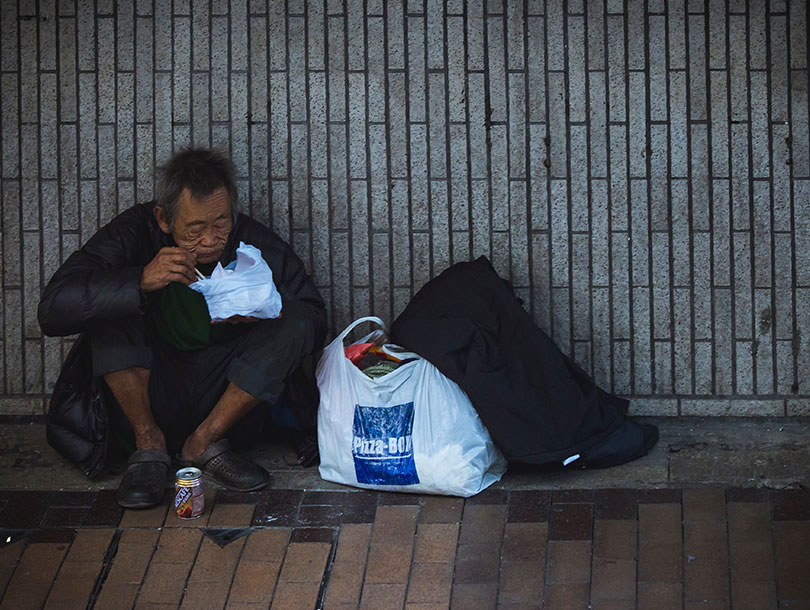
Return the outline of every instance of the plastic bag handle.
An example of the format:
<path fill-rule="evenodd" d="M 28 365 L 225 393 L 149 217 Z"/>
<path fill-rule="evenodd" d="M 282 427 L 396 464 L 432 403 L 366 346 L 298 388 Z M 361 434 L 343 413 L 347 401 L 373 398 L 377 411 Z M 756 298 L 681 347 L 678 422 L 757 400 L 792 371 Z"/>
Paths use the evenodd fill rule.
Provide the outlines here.
<path fill-rule="evenodd" d="M 341 343 L 345 340 L 346 336 L 357 326 L 364 322 L 373 322 L 382 328 L 387 336 L 388 332 L 385 323 L 379 318 L 375 316 L 368 316 L 360 318 L 349 324 L 346 328 L 338 337 Z"/>

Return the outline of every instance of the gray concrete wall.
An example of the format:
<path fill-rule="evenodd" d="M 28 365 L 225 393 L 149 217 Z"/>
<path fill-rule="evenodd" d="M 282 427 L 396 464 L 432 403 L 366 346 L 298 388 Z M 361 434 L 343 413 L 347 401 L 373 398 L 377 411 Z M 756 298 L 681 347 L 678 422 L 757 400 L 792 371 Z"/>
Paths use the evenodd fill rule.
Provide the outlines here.
<path fill-rule="evenodd" d="M 377 1 L 113 0 L 2 0 L 0 66 L 2 109 L 2 290 L 0 294 L 0 414 L 40 414 L 66 348 L 64 341 L 42 337 L 34 315 L 40 290 L 61 261 L 118 212 L 153 195 L 153 167 L 185 144 L 218 145 L 230 151 L 238 168 L 243 208 L 288 239 L 310 268 L 328 303 L 333 329 L 370 312 L 391 321 L 420 285 L 452 263 L 485 254 L 514 285 L 537 321 L 606 388 L 634 398 L 632 413 L 669 415 L 810 414 L 810 162 L 808 135 L 806 0 L 675 0 Z"/>

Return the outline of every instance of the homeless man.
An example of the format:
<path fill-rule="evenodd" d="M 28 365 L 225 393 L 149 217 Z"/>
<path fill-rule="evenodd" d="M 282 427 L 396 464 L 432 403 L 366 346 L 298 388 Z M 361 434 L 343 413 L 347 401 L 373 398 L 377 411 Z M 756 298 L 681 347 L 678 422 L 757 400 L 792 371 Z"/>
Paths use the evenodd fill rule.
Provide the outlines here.
<path fill-rule="evenodd" d="M 293 250 L 274 231 L 236 211 L 237 197 L 232 162 L 217 152 L 192 148 L 177 154 L 162 169 L 156 202 L 137 205 L 121 213 L 64 262 L 45 288 L 38 310 L 40 326 L 48 336 L 84 333 L 89 339 L 94 376 L 105 380 L 134 434 L 135 448 L 117 492 L 118 503 L 126 507 L 147 507 L 160 502 L 171 462 L 169 455 L 174 453 L 181 464 L 197 466 L 208 476 L 235 490 L 256 490 L 270 483 L 267 471 L 235 451 L 257 439 L 267 408 L 279 398 L 287 379 L 305 357 L 321 347 L 326 333 L 326 310 L 319 293 Z M 282 314 L 276 319 L 231 318 L 222 323 L 211 323 L 204 297 L 187 286 L 197 280 L 195 269 L 209 276 L 217 263 L 230 263 L 241 240 L 260 249 L 282 298 Z"/>

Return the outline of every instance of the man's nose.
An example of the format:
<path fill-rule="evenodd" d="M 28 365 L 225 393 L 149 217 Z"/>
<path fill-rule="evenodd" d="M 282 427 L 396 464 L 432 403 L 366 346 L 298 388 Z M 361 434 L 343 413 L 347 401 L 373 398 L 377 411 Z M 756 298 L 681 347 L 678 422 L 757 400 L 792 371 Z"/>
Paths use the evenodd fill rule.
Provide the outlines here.
<path fill-rule="evenodd" d="M 216 232 L 213 228 L 204 230 L 202 235 L 201 244 L 205 246 L 212 246 L 217 243 Z"/>

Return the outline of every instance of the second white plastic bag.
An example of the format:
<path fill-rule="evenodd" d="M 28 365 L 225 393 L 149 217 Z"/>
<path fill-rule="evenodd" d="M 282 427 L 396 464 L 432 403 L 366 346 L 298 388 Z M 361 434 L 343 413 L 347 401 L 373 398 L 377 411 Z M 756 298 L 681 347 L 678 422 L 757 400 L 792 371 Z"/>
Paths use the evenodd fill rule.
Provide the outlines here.
<path fill-rule="evenodd" d="M 367 376 L 344 355 L 344 339 L 354 327 L 364 322 L 373 322 L 385 330 L 382 319 L 366 316 L 353 322 L 325 348 L 317 369 L 320 404 L 318 414 L 318 435 L 320 455 L 320 474 L 326 480 L 363 488 L 392 491 L 452 495 L 468 497 L 477 493 L 500 479 L 506 469 L 506 461 L 497 449 L 464 392 L 428 362 L 415 354 L 390 345 L 403 360 L 414 358 L 384 376 L 374 379 Z M 367 337 L 357 343 L 367 342 Z"/>
<path fill-rule="evenodd" d="M 205 298 L 212 321 L 221 321 L 236 315 L 263 319 L 279 317 L 282 307 L 281 296 L 274 284 L 272 271 L 262 256 L 261 251 L 254 246 L 241 242 L 236 252 L 236 259 L 224 268 L 219 262 L 209 278 L 203 279 L 191 284 L 191 288 L 201 293 Z"/>

